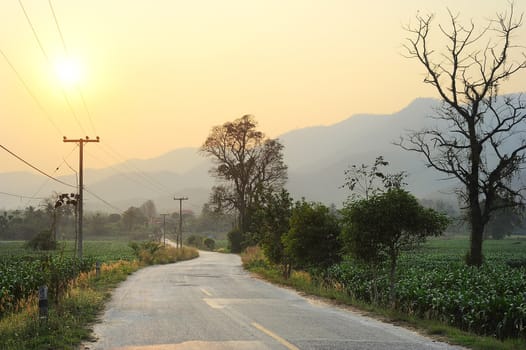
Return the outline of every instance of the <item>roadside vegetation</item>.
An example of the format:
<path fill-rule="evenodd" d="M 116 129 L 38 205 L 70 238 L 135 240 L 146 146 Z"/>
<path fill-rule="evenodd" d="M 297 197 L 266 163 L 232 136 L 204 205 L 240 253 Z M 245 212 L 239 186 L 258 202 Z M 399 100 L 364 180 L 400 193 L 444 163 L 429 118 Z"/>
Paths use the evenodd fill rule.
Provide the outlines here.
<path fill-rule="evenodd" d="M 74 255 L 77 240 L 74 238 L 76 194 L 58 194 L 43 203 L 41 208 L 5 211 L 0 215 L 0 239 L 28 241 L 5 246 L 9 257 L 0 259 L 0 338 L 7 349 L 66 349 L 88 337 L 86 327 L 100 310 L 109 290 L 142 265 L 162 264 L 198 257 L 196 248 L 241 253 L 244 266 L 271 281 L 291 286 L 308 293 L 332 299 L 427 331 L 430 334 L 475 349 L 526 349 L 526 239 L 506 238 L 514 232 L 525 235 L 525 187 L 522 180 L 526 163 L 526 144 L 518 137 L 525 133 L 526 103 L 523 95 L 500 96 L 501 84 L 526 68 L 523 47 L 513 42 L 514 33 L 522 27 L 523 15 L 514 14 L 512 1 L 507 11 L 497 15 L 478 31 L 474 21 L 463 26 L 460 17 L 450 12 L 450 27 L 433 26 L 434 15 L 416 15 L 416 26 L 407 26 L 406 54 L 421 63 L 426 73 L 424 82 L 436 88 L 443 104 L 435 112 L 436 127 L 410 133 L 397 143 L 402 149 L 419 153 L 430 167 L 455 180 L 459 208 L 417 199 L 406 188 L 407 172 L 390 172 L 389 163 L 381 155 L 372 164 L 351 165 L 344 173 L 341 188 L 350 192 L 342 209 L 304 199 L 294 201 L 284 186 L 287 180 L 284 145 L 257 129 L 257 120 L 250 114 L 214 127 L 199 150 L 213 165 L 210 172 L 217 182 L 199 218 L 189 211 L 163 216 L 162 225 L 154 203 L 150 200 L 121 214 L 94 213 L 86 216 L 86 237 L 99 239 L 149 240 L 141 243 L 118 243 L 122 245 L 113 250 L 104 248 L 109 242 L 96 242 L 91 253 L 88 241 L 84 260 L 78 261 Z M 47 320 L 38 319 L 36 291 L 39 285 L 48 284 L 52 308 Z M 158 243 L 168 233 L 176 234 L 179 240 L 185 231 L 186 242 L 195 248 L 172 248 Z M 435 31 L 446 36 L 443 49 L 432 47 Z M 95 260 L 104 262 L 100 278 L 94 275 Z M 453 238 L 453 234 L 469 232 L 469 238 Z M 76 243 L 60 244 L 66 238 Z"/>
<path fill-rule="evenodd" d="M 132 273 L 145 265 L 170 263 L 194 258 L 199 255 L 196 249 L 184 247 L 179 249 L 164 246 L 158 242 L 128 243 L 124 241 L 85 241 L 85 257 L 81 261 L 73 256 L 73 242 L 59 242 L 59 250 L 42 252 L 29 249 L 24 242 L 0 242 L 0 336 L 2 349 L 72 349 L 82 341 L 90 340 L 91 333 L 90 326 L 104 307 L 105 301 L 111 296 L 110 291 Z M 48 286 L 49 309 L 48 318 L 39 318 L 38 291 L 40 285 Z M 96 260 L 101 263 L 99 277 L 96 273 Z"/>
<path fill-rule="evenodd" d="M 352 306 L 362 311 L 394 323 L 417 328 L 434 337 L 475 349 L 526 349 L 525 323 L 526 319 L 526 266 L 519 263 L 526 261 L 526 238 L 509 238 L 497 241 L 488 241 L 484 249 L 485 263 L 481 268 L 469 267 L 464 263 L 463 256 L 470 241 L 465 237 L 435 238 L 418 249 L 401 254 L 397 276 L 396 295 L 394 307 L 390 300 L 389 266 L 384 266 L 374 273 L 366 266 L 348 258 L 326 269 L 292 270 L 288 279 L 283 275 L 283 267 L 271 263 L 259 247 L 248 248 L 241 256 L 245 268 L 272 282 L 292 287 L 307 294 L 324 297 L 337 303 Z"/>

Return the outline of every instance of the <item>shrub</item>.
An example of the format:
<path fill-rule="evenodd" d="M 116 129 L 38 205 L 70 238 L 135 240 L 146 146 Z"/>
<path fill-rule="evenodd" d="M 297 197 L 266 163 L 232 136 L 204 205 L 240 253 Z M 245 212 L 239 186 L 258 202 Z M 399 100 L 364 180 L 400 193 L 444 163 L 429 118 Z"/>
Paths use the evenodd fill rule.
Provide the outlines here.
<path fill-rule="evenodd" d="M 39 233 L 26 243 L 26 247 L 35 250 L 46 250 L 44 251 L 55 250 L 57 247 L 57 243 L 54 238 L 51 230 L 44 230 Z"/>
<path fill-rule="evenodd" d="M 242 232 L 238 229 L 232 229 L 228 234 L 229 248 L 232 254 L 233 253 L 241 253 L 242 248 L 243 236 Z"/>
<path fill-rule="evenodd" d="M 207 250 L 213 251 L 215 248 L 215 242 L 214 240 L 210 238 L 206 238 L 203 243 Z"/>

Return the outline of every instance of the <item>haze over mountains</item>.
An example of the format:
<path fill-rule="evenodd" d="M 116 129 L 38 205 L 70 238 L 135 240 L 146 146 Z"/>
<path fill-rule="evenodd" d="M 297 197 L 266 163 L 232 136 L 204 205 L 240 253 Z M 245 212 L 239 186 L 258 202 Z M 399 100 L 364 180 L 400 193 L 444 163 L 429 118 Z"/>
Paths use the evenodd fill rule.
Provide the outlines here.
<path fill-rule="evenodd" d="M 285 161 L 289 168 L 289 179 L 287 187 L 295 199 L 304 197 L 308 200 L 319 201 L 340 207 L 350 193 L 341 187 L 344 182 L 344 171 L 352 164 L 371 164 L 378 155 L 383 155 L 393 171 L 404 170 L 409 173 L 409 189 L 418 197 L 433 197 L 440 196 L 438 191 L 451 188 L 452 183 L 438 180 L 441 175 L 428 168 L 417 154 L 404 151 L 392 144 L 410 129 L 417 130 L 435 121 L 425 117 L 433 114 L 433 108 L 439 105 L 439 100 L 419 98 L 399 112 L 388 115 L 355 115 L 334 125 L 312 127 L 294 130 L 278 137 L 285 146 L 284 153 Z M 134 206 L 139 206 L 148 199 L 152 199 L 160 211 L 173 211 L 177 208 L 173 195 L 184 195 L 190 198 L 184 205 L 198 213 L 206 200 L 215 181 L 207 174 L 212 162 L 198 153 L 198 148 L 181 148 L 151 159 L 135 159 L 104 169 L 86 169 L 85 174 L 85 187 L 121 210 Z M 35 193 L 40 187 L 39 196 L 46 197 L 54 191 L 63 192 L 72 191 L 52 182 L 39 175 L 26 172 L 0 173 L 0 191 L 15 193 Z M 22 208 L 29 204 L 36 206 L 39 202 L 4 196 L 0 196 L 0 209 Z M 86 192 L 85 197 L 85 210 L 116 211 Z M 66 182 L 75 184 L 77 179 L 73 176 L 59 178 Z"/>

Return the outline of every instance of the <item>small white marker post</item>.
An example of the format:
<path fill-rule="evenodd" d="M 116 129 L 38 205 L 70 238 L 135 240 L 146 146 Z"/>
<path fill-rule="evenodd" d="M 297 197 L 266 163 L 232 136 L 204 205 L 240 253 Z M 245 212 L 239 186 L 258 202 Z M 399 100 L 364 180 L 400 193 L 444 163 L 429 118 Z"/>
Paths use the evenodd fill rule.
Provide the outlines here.
<path fill-rule="evenodd" d="M 48 287 L 44 285 L 39 287 L 39 318 L 42 320 L 47 320 L 48 318 Z"/>

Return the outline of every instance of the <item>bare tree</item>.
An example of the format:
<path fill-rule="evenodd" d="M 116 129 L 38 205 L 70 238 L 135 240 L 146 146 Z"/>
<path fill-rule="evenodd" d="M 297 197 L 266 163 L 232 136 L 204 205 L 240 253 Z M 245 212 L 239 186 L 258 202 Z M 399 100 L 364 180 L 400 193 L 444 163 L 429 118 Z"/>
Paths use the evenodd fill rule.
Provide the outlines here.
<path fill-rule="evenodd" d="M 246 231 L 250 224 L 249 215 L 249 210 L 257 199 L 261 191 L 279 191 L 283 186 L 287 178 L 287 167 L 283 161 L 283 146 L 278 140 L 265 138 L 264 134 L 256 129 L 257 124 L 254 118 L 248 114 L 239 119 L 214 127 L 200 150 L 205 156 L 212 158 L 216 165 L 209 172 L 222 183 L 214 187 L 210 201 L 221 208 L 230 209 L 236 209 L 239 215 L 238 225 L 242 232 Z"/>
<path fill-rule="evenodd" d="M 458 15 L 449 12 L 449 28 L 438 24 L 438 30 L 433 24 L 434 15 L 416 15 L 416 24 L 405 27 L 409 34 L 405 47 L 407 56 L 420 62 L 427 72 L 424 82 L 434 87 L 443 101 L 434 118 L 448 128 L 438 127 L 425 129 L 411 133 L 398 143 L 402 148 L 422 154 L 428 165 L 451 178 L 459 180 L 462 186 L 459 193 L 466 206 L 471 227 L 471 244 L 467 259 L 468 264 L 478 266 L 482 263 L 482 246 L 484 229 L 494 211 L 504 206 L 517 206 L 524 202 L 524 186 L 519 185 L 517 179 L 525 160 L 526 142 L 524 138 L 526 131 L 526 102 L 522 95 L 499 96 L 500 85 L 526 67 L 526 58 L 523 48 L 512 44 L 514 35 L 523 24 L 523 15 L 514 14 L 513 2 L 508 10 L 492 18 L 479 30 L 472 20 L 467 26 L 461 23 Z M 431 48 L 431 34 L 434 30 L 441 36 L 435 40 L 446 40 L 442 49 Z"/>

